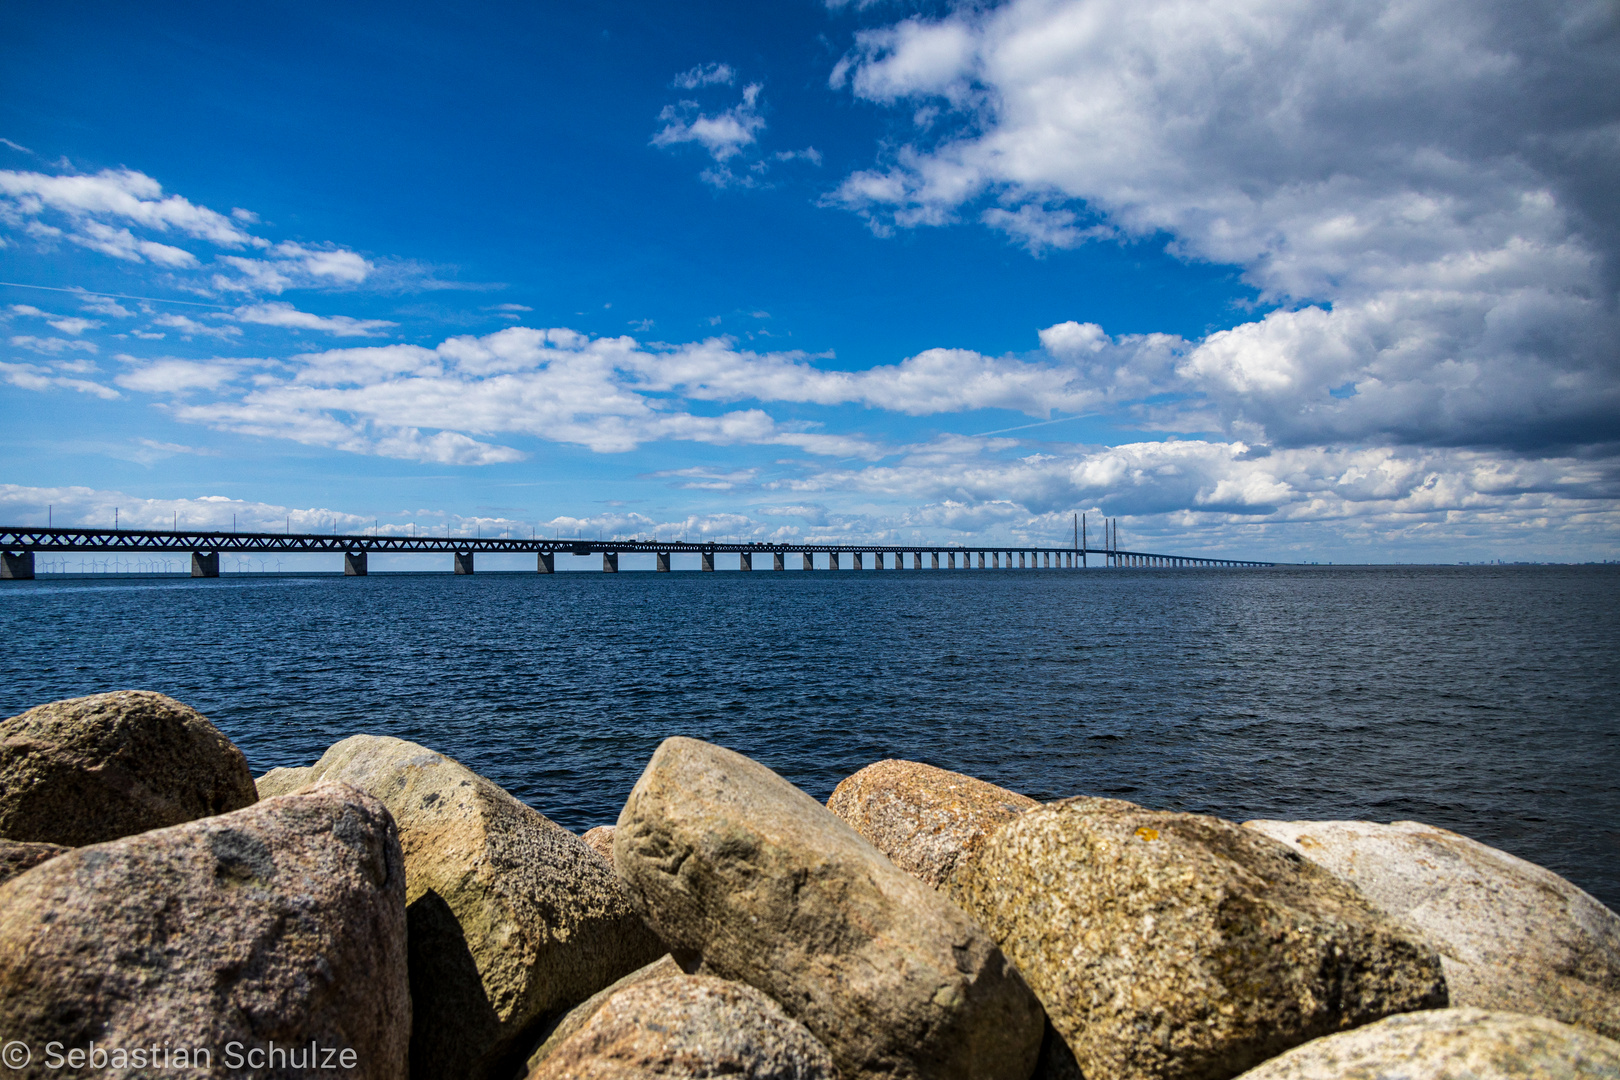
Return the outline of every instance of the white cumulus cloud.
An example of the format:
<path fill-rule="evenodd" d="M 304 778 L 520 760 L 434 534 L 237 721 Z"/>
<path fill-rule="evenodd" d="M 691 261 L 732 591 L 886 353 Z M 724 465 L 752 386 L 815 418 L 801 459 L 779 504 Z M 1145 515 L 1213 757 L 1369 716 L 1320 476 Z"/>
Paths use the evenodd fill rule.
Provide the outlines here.
<path fill-rule="evenodd" d="M 1613 49 L 1612 10 L 1599 0 L 1569 0 L 1537 6 L 1433 0 L 1345 5 L 1322 0 L 1014 0 L 864 31 L 833 79 L 871 102 L 914 110 L 924 121 L 876 167 L 849 175 L 827 201 L 861 212 L 878 232 L 978 219 L 1037 251 L 1097 237 L 1167 235 L 1179 256 L 1236 265 L 1277 311 L 1198 341 L 1170 343 L 1176 362 L 1159 370 L 1158 392 L 1195 397 L 1187 415 L 1237 434 L 1302 446 L 1355 441 L 1549 448 L 1620 440 L 1620 335 L 1615 286 L 1620 270 L 1614 175 L 1620 167 L 1620 50 Z M 1121 396 L 1105 371 L 1089 389 Z"/>

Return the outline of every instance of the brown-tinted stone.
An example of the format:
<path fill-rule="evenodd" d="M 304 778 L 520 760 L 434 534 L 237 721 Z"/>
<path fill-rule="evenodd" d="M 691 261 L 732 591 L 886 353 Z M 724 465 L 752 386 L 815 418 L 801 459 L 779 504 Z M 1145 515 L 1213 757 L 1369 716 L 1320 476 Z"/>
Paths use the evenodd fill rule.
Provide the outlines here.
<path fill-rule="evenodd" d="M 476 1077 L 509 1080 L 548 1015 L 568 1009 L 616 979 L 659 957 L 667 950 L 634 910 L 628 893 L 611 868 L 579 838 L 453 760 L 414 743 L 388 737 L 360 735 L 335 743 L 310 770 L 276 770 L 259 780 L 266 789 L 313 779 L 337 779 L 373 794 L 393 812 L 404 848 L 410 933 L 411 987 L 417 1018 L 411 1041 L 411 1073 L 417 1078 Z"/>
<path fill-rule="evenodd" d="M 1380 909 L 1411 926 L 1441 954 L 1452 1004 L 1545 1016 L 1620 1039 L 1620 916 L 1568 881 L 1546 869 L 1453 832 L 1415 822 L 1376 823 L 1355 821 L 1250 821 L 1246 826 L 1280 841 L 1358 887 Z"/>
<path fill-rule="evenodd" d="M 695 975 L 679 975 L 639 982 L 611 995 L 582 1025 L 535 1065 L 527 1080 L 628 1080 L 732 1077 L 738 1080 L 837 1080 L 839 1074 L 826 1050 L 803 1026 L 788 1017 L 775 1002 L 751 987 L 717 978 Z"/>
<path fill-rule="evenodd" d="M 66 1048 L 201 1047 L 210 1050 L 209 1066 L 187 1074 L 222 1077 L 242 1074 L 225 1057 L 230 1045 L 351 1048 L 357 1064 L 347 1077 L 404 1080 L 411 1018 L 407 971 L 404 864 L 391 818 L 381 803 L 343 784 L 323 784 L 302 794 L 265 801 L 231 813 L 65 852 L 0 885 L 0 1033 L 33 1048 L 35 1075 L 46 1075 L 45 1045 L 56 1040 Z M 172 1071 L 114 1066 L 95 1075 L 136 1077 Z"/>
<path fill-rule="evenodd" d="M 0 838 L 79 847 L 240 809 L 257 801 L 253 781 L 242 753 L 198 711 L 161 694 L 144 691 L 122 691 L 47 703 L 0 722 Z"/>
<path fill-rule="evenodd" d="M 871 764 L 841 781 L 828 801 L 827 807 L 901 867 L 937 889 L 944 884 L 960 860 L 975 854 L 997 829 L 1020 814 L 1039 805 L 1034 799 L 981 780 L 921 763 L 890 759 Z"/>
<path fill-rule="evenodd" d="M 62 845 L 41 843 L 0 840 L 0 884 L 47 860 L 72 849 Z"/>
<path fill-rule="evenodd" d="M 559 1046 L 583 1026 L 609 998 L 620 991 L 638 983 L 688 974 L 667 954 L 658 960 L 618 980 L 550 1023 L 542 1034 L 541 1040 L 527 1059 L 527 1070 L 532 1071 Z"/>
<path fill-rule="evenodd" d="M 315 769 L 311 766 L 303 767 L 281 767 L 272 769 L 256 779 L 255 785 L 259 798 L 265 798 L 292 793 L 307 787 L 315 782 Z"/>
<path fill-rule="evenodd" d="M 948 883 L 951 894 L 999 940 L 1039 996 L 1086 1077 L 1116 1080 L 1220 1080 L 1294 1045 L 1394 1013 L 1446 1004 L 1439 959 L 1405 929 L 1376 911 L 1355 889 L 1274 841 L 1224 820 L 1196 815 L 1154 812 L 1118 800 L 1072 799 L 1029 811 L 1005 826 Z"/>
<path fill-rule="evenodd" d="M 584 842 L 600 855 L 611 865 L 613 858 L 612 849 L 615 826 L 595 826 L 582 835 Z"/>
<path fill-rule="evenodd" d="M 663 742 L 635 787 L 619 819 L 614 841 L 615 863 L 644 913 L 684 966 L 747 983 L 765 992 L 826 1045 L 847 1080 L 865 1077 L 996 1080 L 1027 1080 L 1043 1031 L 1039 1007 L 1017 972 L 979 926 L 937 892 L 904 872 L 820 804 L 767 768 L 729 750 L 691 739 L 673 738 Z"/>
<path fill-rule="evenodd" d="M 1402 1014 L 1360 1028 L 1309 1042 L 1242 1074 L 1241 1080 L 1620 1080 L 1620 1043 L 1541 1017 L 1464 1008 Z"/>

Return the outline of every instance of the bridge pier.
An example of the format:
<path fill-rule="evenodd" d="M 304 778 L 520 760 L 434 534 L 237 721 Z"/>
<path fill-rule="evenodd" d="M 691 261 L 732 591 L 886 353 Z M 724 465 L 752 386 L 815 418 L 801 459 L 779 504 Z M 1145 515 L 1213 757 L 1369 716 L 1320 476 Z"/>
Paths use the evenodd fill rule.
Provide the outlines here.
<path fill-rule="evenodd" d="M 879 551 L 873 553 L 874 557 L 875 569 L 882 570 L 886 568 L 885 557 L 885 553 Z"/>
<path fill-rule="evenodd" d="M 915 570 L 922 570 L 922 554 L 920 551 L 912 552 L 913 558 L 912 568 Z"/>
<path fill-rule="evenodd" d="M 935 570 L 940 569 L 940 559 L 938 550 L 931 553 L 931 568 Z"/>
<path fill-rule="evenodd" d="M 1018 554 L 1018 569 L 1026 569 L 1026 558 L 1024 552 L 1020 551 Z"/>
<path fill-rule="evenodd" d="M 956 555 L 953 551 L 947 554 L 947 568 L 953 570 L 956 568 Z"/>
<path fill-rule="evenodd" d="M 618 572 L 619 568 L 619 553 L 615 552 L 608 552 L 604 551 L 602 554 L 603 566 L 603 572 L 614 573 Z"/>
<path fill-rule="evenodd" d="M 778 551 L 773 554 L 773 569 L 776 571 L 785 571 L 785 553 Z"/>
<path fill-rule="evenodd" d="M 739 571 L 752 571 L 752 553 L 748 552 L 739 553 Z"/>
<path fill-rule="evenodd" d="M 815 569 L 813 553 L 809 552 L 802 553 L 803 561 L 803 570 L 808 571 L 812 571 Z"/>
<path fill-rule="evenodd" d="M 555 556 L 553 552 L 542 551 L 537 553 L 537 572 L 543 574 L 550 574 L 555 572 Z"/>
<path fill-rule="evenodd" d="M 368 555 L 364 550 L 355 552 L 344 552 L 344 576 L 368 576 Z"/>
<path fill-rule="evenodd" d="M 706 550 L 701 553 L 701 570 L 705 572 L 712 572 L 715 570 L 713 550 Z"/>
<path fill-rule="evenodd" d="M 206 552 L 193 551 L 192 555 L 191 576 L 195 578 L 217 578 L 219 574 L 219 555 L 218 551 Z"/>
<path fill-rule="evenodd" d="M 829 570 L 837 570 L 840 568 L 839 563 L 839 554 L 836 552 L 830 552 L 828 555 L 829 562 L 828 567 Z"/>
<path fill-rule="evenodd" d="M 457 551 L 453 553 L 454 559 L 454 573 L 458 575 L 470 575 L 474 573 L 474 553 L 470 551 Z"/>
<path fill-rule="evenodd" d="M 31 551 L 16 552 L 0 552 L 0 580 L 35 580 L 35 553 Z"/>

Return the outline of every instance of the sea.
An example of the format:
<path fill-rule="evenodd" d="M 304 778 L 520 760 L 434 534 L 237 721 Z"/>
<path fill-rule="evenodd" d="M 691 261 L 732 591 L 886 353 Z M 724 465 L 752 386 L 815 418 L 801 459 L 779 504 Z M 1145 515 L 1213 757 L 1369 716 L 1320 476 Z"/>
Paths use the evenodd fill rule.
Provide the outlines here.
<path fill-rule="evenodd" d="M 0 717 L 55 699 L 126 688 L 158 690 L 198 708 L 243 749 L 253 770 L 313 763 L 329 745 L 356 732 L 401 736 L 457 759 L 573 831 L 612 822 L 659 741 L 675 734 L 710 740 L 756 758 L 822 801 L 842 778 L 881 758 L 908 758 L 976 776 L 1044 800 L 1087 793 L 1230 818 L 1417 820 L 1454 830 L 1549 868 L 1620 910 L 1620 566 L 1306 567 L 1257 569 L 528 573 L 222 576 L 218 579 L 44 575 L 32 582 L 0 582 Z"/>

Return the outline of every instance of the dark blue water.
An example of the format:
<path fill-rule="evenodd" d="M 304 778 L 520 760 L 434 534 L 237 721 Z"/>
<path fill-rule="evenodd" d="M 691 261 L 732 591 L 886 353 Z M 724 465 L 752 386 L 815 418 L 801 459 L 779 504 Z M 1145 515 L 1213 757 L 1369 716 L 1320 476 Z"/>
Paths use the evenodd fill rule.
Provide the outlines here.
<path fill-rule="evenodd" d="M 1399 568 L 1208 571 L 501 574 L 6 582 L 0 589 L 0 717 L 57 698 L 120 688 L 157 689 L 198 707 L 243 748 L 254 770 L 313 762 L 329 744 L 356 731 L 398 735 L 452 755 L 572 829 L 612 822 L 652 750 L 671 733 L 710 739 L 760 759 L 823 800 L 840 778 L 881 757 L 906 757 L 973 774 L 1044 799 L 1085 792 L 1232 817 L 1415 819 L 1449 827 L 1549 867 L 1620 909 L 1620 567 Z"/>

